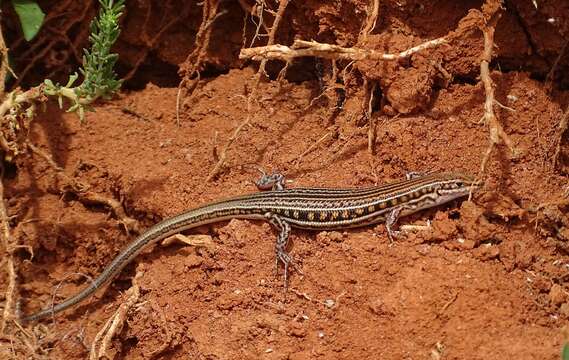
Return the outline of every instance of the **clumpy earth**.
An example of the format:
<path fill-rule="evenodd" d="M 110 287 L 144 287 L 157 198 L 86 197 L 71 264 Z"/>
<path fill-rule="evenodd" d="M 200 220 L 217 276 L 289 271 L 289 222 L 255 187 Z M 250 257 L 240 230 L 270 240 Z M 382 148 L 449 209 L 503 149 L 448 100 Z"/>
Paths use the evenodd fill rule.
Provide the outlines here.
<path fill-rule="evenodd" d="M 491 75 L 496 93 L 495 113 L 515 148 L 496 147 L 483 173 L 479 170 L 489 142 L 489 129 L 482 119 L 486 95 L 479 78 L 483 33 L 466 26 L 473 11 L 483 11 L 481 1 L 381 1 L 374 30 L 364 39 L 360 33 L 372 3 L 356 0 L 289 2 L 274 42 L 289 45 L 295 38 L 396 53 L 438 37 L 452 35 L 452 42 L 399 61 L 339 61 L 337 72 L 329 60 L 306 58 L 294 60 L 282 78 L 278 76 L 285 63 L 272 60 L 248 110 L 258 62 L 238 59 L 241 47 L 266 45 L 266 36 L 253 40 L 259 18 L 250 16 L 252 1 L 220 2 L 218 11 L 227 11 L 212 23 L 211 40 L 199 65 L 200 81 L 192 74 L 196 33 L 202 21 L 201 7 L 193 2 L 128 1 L 122 34 L 114 50 L 119 54 L 118 74 L 126 79 L 122 92 L 109 101 L 99 102 L 83 123 L 51 104 L 34 121 L 29 137 L 32 143 L 52 156 L 65 173 L 93 192 L 121 201 L 127 214 L 144 228 L 197 205 L 256 190 L 252 182 L 259 175 L 253 164 L 286 174 L 290 186 L 363 187 L 400 179 L 409 171 L 461 171 L 487 180 L 471 201 L 458 201 L 401 220 L 402 225 L 432 225 L 426 229 L 407 232 L 390 245 L 383 225 L 336 232 L 292 231 L 290 249 L 300 271 L 293 271 L 286 292 L 283 287 L 282 268 L 275 273 L 274 249 L 275 233 L 268 223 L 237 220 L 205 226 L 189 233 L 210 235 L 214 245 L 198 247 L 177 243 L 150 247 L 122 272 L 121 276 L 88 301 L 41 324 L 28 325 L 49 358 L 81 359 L 87 357 L 93 340 L 108 319 L 127 298 L 135 276 L 141 294 L 112 340 L 108 354 L 116 359 L 174 358 L 229 359 L 383 358 L 388 359 L 558 359 L 567 335 L 569 242 L 566 194 L 569 150 L 559 126 L 569 103 L 566 45 L 569 9 L 562 1 L 506 1 L 496 31 Z M 136 236 L 135 231 L 101 203 L 89 203 L 59 186 L 61 179 L 43 158 L 30 154 L 21 156 L 9 168 L 4 183 L 13 235 L 24 248 L 17 250 L 19 298 L 26 314 L 76 293 Z M 17 23 L 8 16 L 3 26 L 14 31 L 7 36 L 21 86 L 32 85 L 47 76 L 63 79 L 78 62 L 71 49 L 87 46 L 85 28 L 96 11 L 96 4 L 85 0 L 72 18 L 55 2 L 46 2 L 46 12 L 51 15 L 38 38 L 28 45 L 18 40 Z M 221 172 L 206 182 L 235 129 L 250 118 L 228 150 Z M 62 36 L 73 42 L 55 41 L 50 29 L 63 26 Z M 376 127 L 373 150 L 368 147 L 370 119 Z M 267 12 L 263 20 L 269 28 L 275 16 Z M 264 5 L 276 12 L 276 1 Z M 3 276 L 0 285 L 3 294 L 7 285 Z M 24 58 L 35 63 L 28 71 Z M 176 114 L 179 93 L 179 124 Z"/>

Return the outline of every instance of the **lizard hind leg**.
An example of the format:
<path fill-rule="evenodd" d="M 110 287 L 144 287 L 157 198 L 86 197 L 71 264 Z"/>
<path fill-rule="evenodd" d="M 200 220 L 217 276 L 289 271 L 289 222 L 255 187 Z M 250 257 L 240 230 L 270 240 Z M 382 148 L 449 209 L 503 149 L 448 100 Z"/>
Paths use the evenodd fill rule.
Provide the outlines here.
<path fill-rule="evenodd" d="M 276 228 L 278 232 L 277 239 L 275 245 L 275 253 L 276 257 L 275 262 L 277 271 L 279 262 L 283 263 L 284 269 L 284 287 L 286 291 L 288 283 L 288 274 L 289 266 L 294 266 L 293 258 L 286 250 L 287 245 L 291 228 L 289 224 L 284 219 L 279 216 L 272 213 L 265 214 L 268 221 Z"/>
<path fill-rule="evenodd" d="M 389 240 L 392 245 L 394 243 L 394 239 L 400 235 L 400 231 L 394 230 L 393 228 L 396 224 L 403 209 L 403 207 L 396 207 L 388 213 L 385 220 L 385 224 Z"/>

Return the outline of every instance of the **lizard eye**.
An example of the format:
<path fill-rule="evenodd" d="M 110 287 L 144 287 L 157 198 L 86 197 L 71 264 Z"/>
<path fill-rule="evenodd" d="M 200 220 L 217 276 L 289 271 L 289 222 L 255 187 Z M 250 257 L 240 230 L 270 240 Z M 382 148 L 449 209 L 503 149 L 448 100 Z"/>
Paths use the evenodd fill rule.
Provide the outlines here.
<path fill-rule="evenodd" d="M 459 187 L 463 187 L 464 185 L 464 183 L 460 181 L 456 183 L 456 186 Z"/>

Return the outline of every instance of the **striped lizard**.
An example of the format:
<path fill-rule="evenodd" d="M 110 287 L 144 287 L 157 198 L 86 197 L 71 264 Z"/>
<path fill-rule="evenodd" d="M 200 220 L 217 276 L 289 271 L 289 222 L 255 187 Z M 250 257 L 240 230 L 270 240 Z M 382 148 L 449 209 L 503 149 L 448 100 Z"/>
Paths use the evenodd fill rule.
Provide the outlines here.
<path fill-rule="evenodd" d="M 280 261 L 284 266 L 285 288 L 287 282 L 288 268 L 293 259 L 286 250 L 289 235 L 291 227 L 312 230 L 331 230 L 357 227 L 384 222 L 390 240 L 399 233 L 393 229 L 399 217 L 406 216 L 421 210 L 439 206 L 455 199 L 467 196 L 480 187 L 480 183 L 469 176 L 456 173 L 446 173 L 420 174 L 412 173 L 404 180 L 377 186 L 355 189 L 309 188 L 284 189 L 284 178 L 281 174 L 265 175 L 256 183 L 259 188 L 266 191 L 226 199 L 201 206 L 164 220 L 151 227 L 136 238 L 113 259 L 101 273 L 82 291 L 58 304 L 24 317 L 23 321 L 33 321 L 48 317 L 71 307 L 88 298 L 105 284 L 115 278 L 127 264 L 131 262 L 142 250 L 176 233 L 206 224 L 237 218 L 243 219 L 264 220 L 270 222 L 278 231 L 275 247 L 277 266 Z"/>

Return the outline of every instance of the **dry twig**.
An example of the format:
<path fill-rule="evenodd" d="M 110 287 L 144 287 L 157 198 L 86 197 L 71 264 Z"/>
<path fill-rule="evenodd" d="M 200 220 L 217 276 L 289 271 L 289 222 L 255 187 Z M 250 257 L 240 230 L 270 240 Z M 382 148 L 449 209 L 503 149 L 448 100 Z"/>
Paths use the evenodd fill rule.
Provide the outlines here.
<path fill-rule="evenodd" d="M 485 89 L 486 97 L 484 105 L 484 115 L 483 119 L 489 127 L 490 136 L 489 137 L 489 145 L 481 163 L 481 174 L 485 174 L 487 163 L 495 146 L 503 143 L 513 152 L 513 145 L 507 135 L 504 131 L 495 114 L 493 108 L 495 102 L 494 97 L 494 91 L 492 79 L 491 80 L 489 65 L 491 61 L 494 42 L 494 34 L 496 24 L 501 16 L 502 10 L 502 5 L 501 1 L 488 1 L 483 7 L 483 11 L 491 14 L 489 19 L 482 19 L 481 29 L 484 36 L 484 48 L 480 68 L 480 77 Z M 479 16 L 483 16 L 481 12 Z"/>
<path fill-rule="evenodd" d="M 253 102 L 256 98 L 258 89 L 262 76 L 265 72 L 265 69 L 268 59 L 262 59 L 258 70 L 255 76 L 252 90 L 247 101 L 247 118 L 236 128 L 220 153 L 219 158 L 213 169 L 209 174 L 206 180 L 208 182 L 215 178 L 221 170 L 226 160 L 228 150 L 233 143 L 238 137 L 243 128 L 249 124 L 251 120 Z M 290 0 L 282 0 L 279 4 L 278 10 L 270 32 L 268 42 L 269 46 L 274 43 L 274 39 L 279 25 L 285 10 Z"/>

